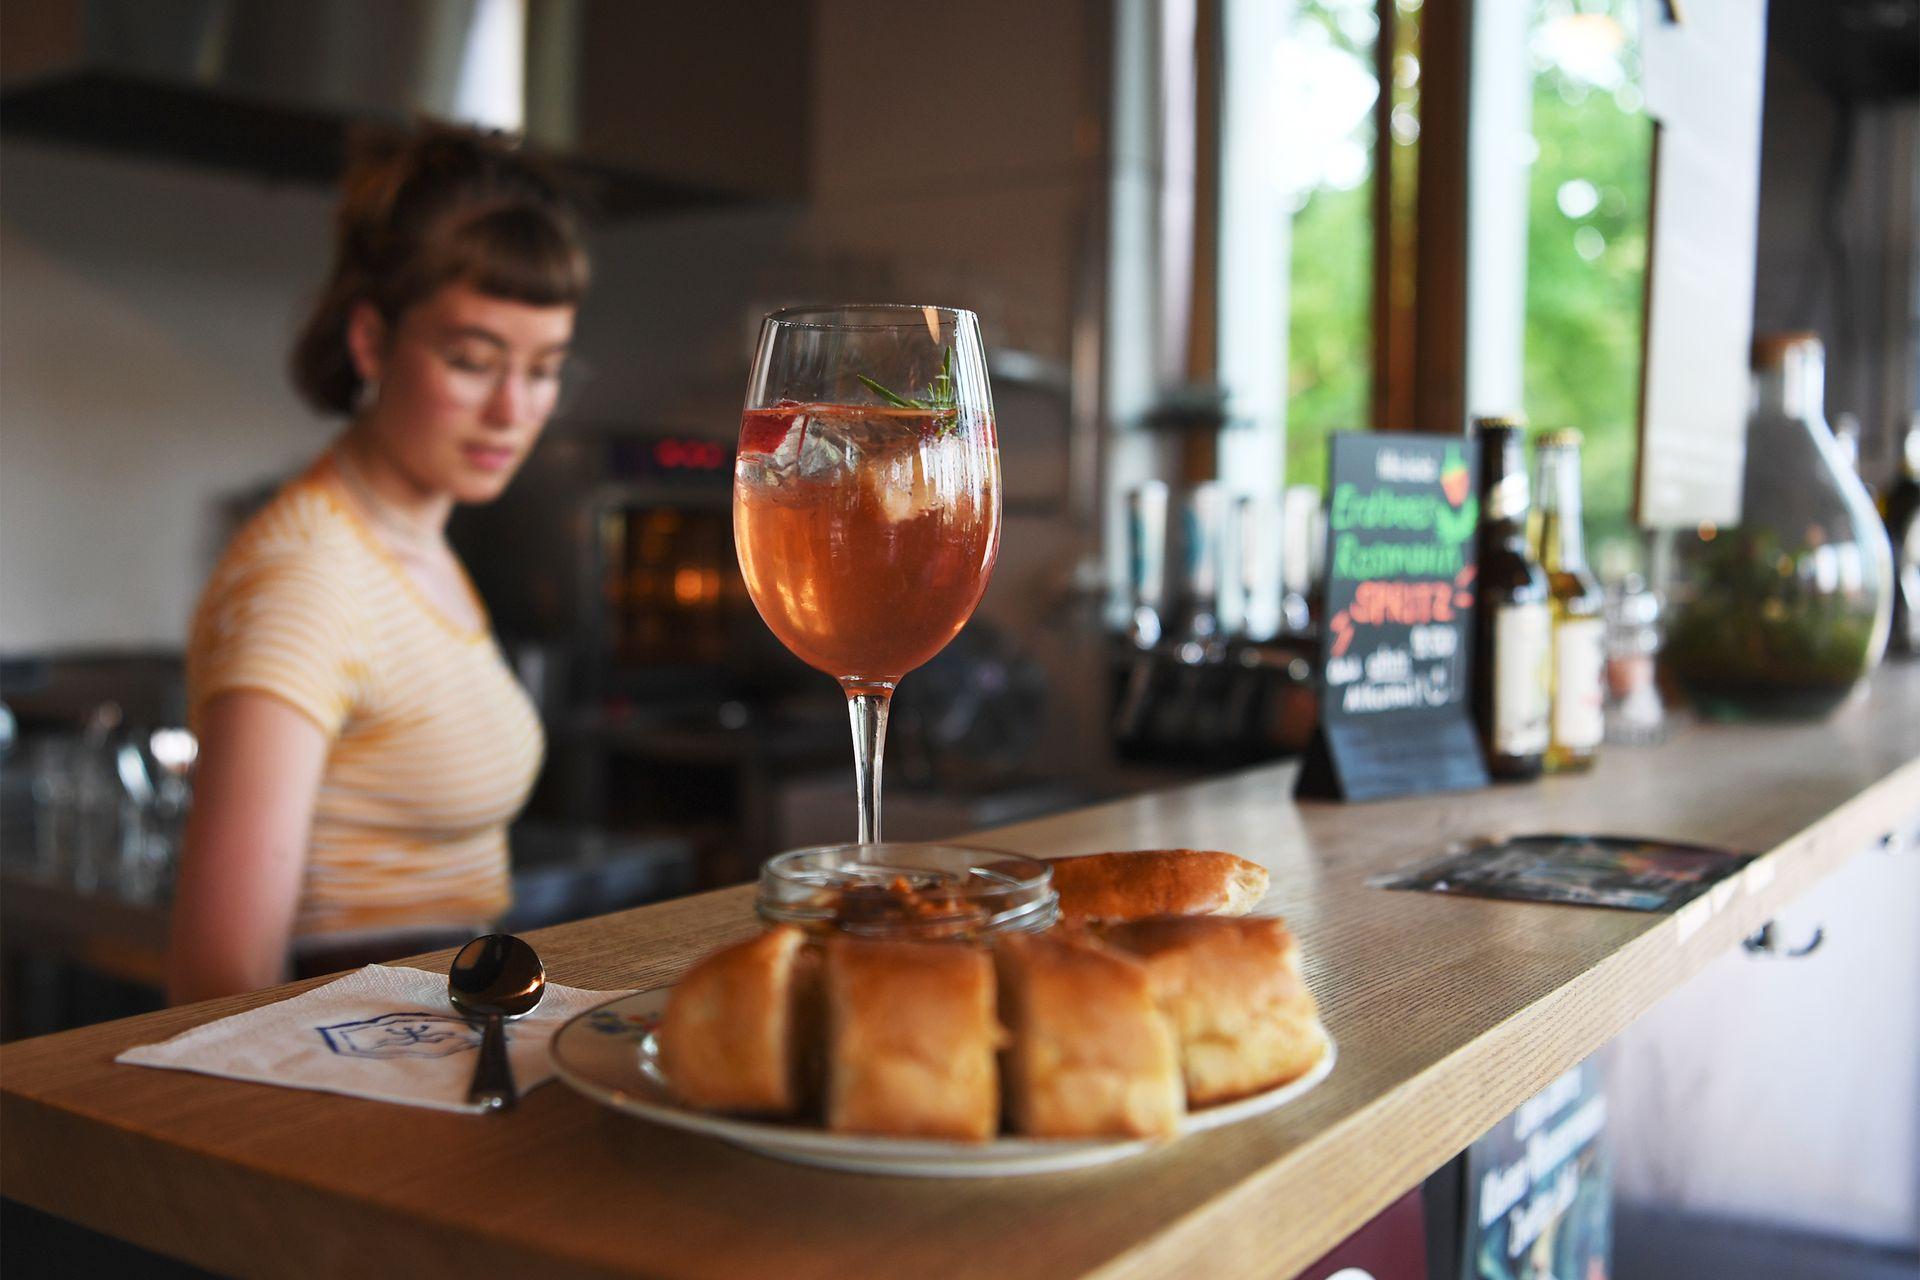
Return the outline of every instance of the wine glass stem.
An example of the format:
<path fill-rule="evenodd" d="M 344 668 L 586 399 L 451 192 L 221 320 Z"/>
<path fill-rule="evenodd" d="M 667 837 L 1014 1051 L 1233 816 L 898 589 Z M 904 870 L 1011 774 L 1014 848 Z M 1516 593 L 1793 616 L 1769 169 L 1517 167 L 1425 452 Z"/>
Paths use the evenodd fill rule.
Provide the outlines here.
<path fill-rule="evenodd" d="M 860 844 L 880 841 L 880 791 L 886 726 L 892 687 L 885 685 L 846 686 L 854 748 Z"/>

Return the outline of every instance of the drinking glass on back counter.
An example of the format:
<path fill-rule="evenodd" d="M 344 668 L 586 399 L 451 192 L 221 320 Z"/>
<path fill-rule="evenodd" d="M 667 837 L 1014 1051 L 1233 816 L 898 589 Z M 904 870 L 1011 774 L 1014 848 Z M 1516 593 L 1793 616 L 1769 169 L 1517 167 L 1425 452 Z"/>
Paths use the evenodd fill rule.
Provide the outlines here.
<path fill-rule="evenodd" d="M 82 732 L 41 731 L 29 742 L 26 771 L 30 804 L 22 829 L 32 836 L 6 852 L 12 868 L 87 894 L 105 894 L 140 903 L 165 896 L 191 797 L 189 777 L 198 745 L 190 732 L 174 727 L 139 733 L 123 726 L 119 706 L 104 702 L 90 715 Z"/>
<path fill-rule="evenodd" d="M 796 656 L 838 680 L 847 696 L 854 737 L 860 842 L 880 839 L 879 790 L 888 701 L 901 678 L 939 652 L 964 627 L 984 592 L 998 552 L 1001 527 L 1001 479 L 992 404 L 977 320 L 971 312 L 929 306 L 872 305 L 782 309 L 764 320 L 742 417 L 734 490 L 734 539 L 748 592 L 767 625 Z"/>

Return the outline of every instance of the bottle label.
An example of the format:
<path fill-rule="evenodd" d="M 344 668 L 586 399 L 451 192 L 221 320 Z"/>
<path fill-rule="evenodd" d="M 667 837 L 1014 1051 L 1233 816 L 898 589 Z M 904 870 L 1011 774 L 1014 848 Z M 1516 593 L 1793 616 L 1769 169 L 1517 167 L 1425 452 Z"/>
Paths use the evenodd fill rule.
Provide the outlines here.
<path fill-rule="evenodd" d="M 1597 748 L 1604 736 L 1605 625 L 1600 619 L 1564 619 L 1554 631 L 1552 729 L 1553 741 L 1561 747 L 1583 752 Z"/>
<path fill-rule="evenodd" d="M 1490 486 L 1486 498 L 1484 516 L 1488 520 L 1518 519 L 1525 515 L 1530 504 L 1530 492 L 1528 476 L 1523 470 L 1513 470 Z"/>
<path fill-rule="evenodd" d="M 1496 754 L 1515 756 L 1540 755 L 1549 744 L 1550 718 L 1550 613 L 1546 603 L 1503 605 L 1496 608 L 1494 628 L 1493 749 Z"/>

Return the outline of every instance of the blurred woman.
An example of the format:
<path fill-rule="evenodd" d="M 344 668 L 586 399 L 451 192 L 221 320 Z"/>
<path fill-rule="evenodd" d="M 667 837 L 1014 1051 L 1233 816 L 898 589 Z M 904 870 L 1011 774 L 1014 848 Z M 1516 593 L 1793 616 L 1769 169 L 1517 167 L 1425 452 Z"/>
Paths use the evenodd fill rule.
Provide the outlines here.
<path fill-rule="evenodd" d="M 460 942 L 494 922 L 510 904 L 506 825 L 525 802 L 545 750 L 537 714 L 500 656 L 483 606 L 443 533 L 453 506 L 497 498 L 532 449 L 555 406 L 589 266 L 572 211 L 553 179 L 502 136 L 432 126 L 364 154 L 349 167 L 338 211 L 331 275 L 293 350 L 293 381 L 313 407 L 349 420 L 336 441 L 235 536 L 209 581 L 195 616 L 186 659 L 191 719 L 201 741 L 191 818 L 173 907 L 168 990 L 175 1001 L 200 999 Z"/>

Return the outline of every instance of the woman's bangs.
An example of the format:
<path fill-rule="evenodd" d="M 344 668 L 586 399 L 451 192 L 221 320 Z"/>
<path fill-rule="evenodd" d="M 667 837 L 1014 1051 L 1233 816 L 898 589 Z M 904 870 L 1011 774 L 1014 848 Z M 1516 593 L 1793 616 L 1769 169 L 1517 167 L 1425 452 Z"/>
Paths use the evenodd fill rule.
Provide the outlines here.
<path fill-rule="evenodd" d="M 494 209 L 469 221 L 453 239 L 453 262 L 441 278 L 464 281 L 484 294 L 536 306 L 576 305 L 585 297 L 590 277 L 587 255 L 572 236 L 547 211 L 523 204 Z"/>

